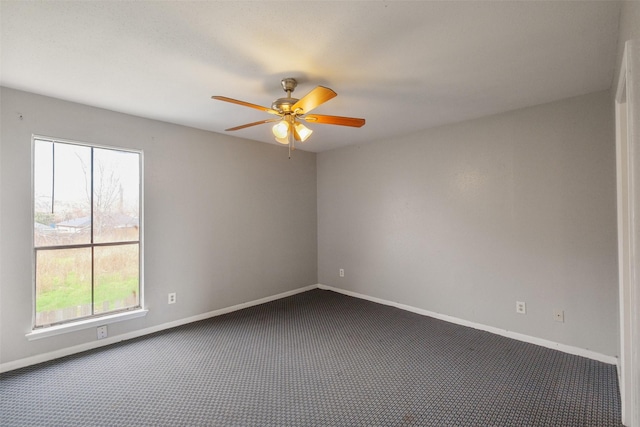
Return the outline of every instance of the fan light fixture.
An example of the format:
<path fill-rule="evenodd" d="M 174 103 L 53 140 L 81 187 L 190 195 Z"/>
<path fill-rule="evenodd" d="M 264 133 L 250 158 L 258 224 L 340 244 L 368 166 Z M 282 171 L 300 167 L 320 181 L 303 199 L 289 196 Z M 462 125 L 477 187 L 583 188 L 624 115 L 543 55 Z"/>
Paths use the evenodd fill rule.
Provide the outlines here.
<path fill-rule="evenodd" d="M 275 137 L 275 140 L 279 143 L 285 145 L 291 144 L 290 143 L 290 141 L 288 137 L 283 138 Z"/>
<path fill-rule="evenodd" d="M 296 121 L 294 123 L 292 127 L 287 120 L 282 120 L 272 127 L 272 131 L 276 141 L 282 144 L 289 144 L 290 140 L 291 132 L 293 135 L 295 140 L 298 140 L 302 142 L 306 141 L 313 132 L 313 131 L 302 124 Z"/>
<path fill-rule="evenodd" d="M 288 135 L 289 131 L 289 124 L 286 120 L 282 120 L 273 126 L 272 131 L 277 140 L 278 139 L 286 139 Z"/>
<path fill-rule="evenodd" d="M 296 132 L 300 138 L 300 139 L 303 143 L 313 132 L 312 130 L 306 127 L 302 124 L 298 122 L 296 122 L 294 126 Z"/>

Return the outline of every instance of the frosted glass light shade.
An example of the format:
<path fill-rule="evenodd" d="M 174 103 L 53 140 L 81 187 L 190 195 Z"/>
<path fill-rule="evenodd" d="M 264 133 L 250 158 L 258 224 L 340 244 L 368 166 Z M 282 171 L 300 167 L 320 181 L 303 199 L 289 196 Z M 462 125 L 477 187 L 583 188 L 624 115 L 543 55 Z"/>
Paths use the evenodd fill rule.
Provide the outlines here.
<path fill-rule="evenodd" d="M 309 129 L 302 124 L 300 123 L 296 123 L 295 125 L 295 129 L 302 142 L 304 142 L 313 132 L 313 131 Z"/>
<path fill-rule="evenodd" d="M 280 138 L 282 139 L 287 138 L 287 137 L 289 130 L 289 124 L 287 121 L 283 120 L 273 126 L 272 131 L 276 139 Z"/>
<path fill-rule="evenodd" d="M 287 137 L 283 138 L 276 137 L 275 140 L 280 143 L 286 145 L 290 144 L 289 143 L 289 139 Z"/>

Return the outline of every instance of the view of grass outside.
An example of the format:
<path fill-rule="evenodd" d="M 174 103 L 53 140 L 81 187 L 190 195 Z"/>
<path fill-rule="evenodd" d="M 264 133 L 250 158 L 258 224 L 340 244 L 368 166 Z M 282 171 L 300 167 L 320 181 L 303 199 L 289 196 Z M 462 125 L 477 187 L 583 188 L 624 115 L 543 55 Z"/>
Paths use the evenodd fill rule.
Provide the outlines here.
<path fill-rule="evenodd" d="M 139 275 L 139 244 L 130 244 L 130 245 L 98 247 L 94 248 L 94 275 L 95 279 L 94 296 L 95 312 L 99 313 L 138 305 Z"/>
<path fill-rule="evenodd" d="M 139 306 L 140 302 L 139 183 L 139 154 L 75 144 L 36 140 L 34 146 L 34 237 L 36 269 L 35 279 L 36 295 L 36 327 Z"/>
<path fill-rule="evenodd" d="M 42 312 L 51 311 L 91 304 L 91 249 L 87 248 L 43 251 L 38 251 L 36 285 L 37 283 L 36 312 Z M 137 295 L 139 287 L 138 270 L 138 256 L 139 246 L 135 244 L 119 246 L 96 247 L 95 276 L 95 312 L 102 312 L 105 306 L 113 308 L 125 301 L 134 298 L 137 304 Z"/>
<path fill-rule="evenodd" d="M 36 312 L 59 310 L 69 307 L 91 304 L 91 248 L 86 248 L 76 249 L 52 250 L 38 251 L 36 261 Z"/>

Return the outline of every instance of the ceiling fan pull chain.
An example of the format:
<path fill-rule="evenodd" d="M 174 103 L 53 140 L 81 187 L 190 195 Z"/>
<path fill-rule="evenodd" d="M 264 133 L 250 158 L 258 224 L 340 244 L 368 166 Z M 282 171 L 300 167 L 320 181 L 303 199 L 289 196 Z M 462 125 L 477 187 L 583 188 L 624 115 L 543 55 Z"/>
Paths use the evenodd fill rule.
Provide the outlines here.
<path fill-rule="evenodd" d="M 287 134 L 289 145 L 288 143 L 289 155 L 289 159 L 291 159 L 291 151 L 296 149 L 295 148 L 294 145 L 295 141 L 293 133 L 293 126 L 292 124 L 289 128 L 288 134 Z"/>

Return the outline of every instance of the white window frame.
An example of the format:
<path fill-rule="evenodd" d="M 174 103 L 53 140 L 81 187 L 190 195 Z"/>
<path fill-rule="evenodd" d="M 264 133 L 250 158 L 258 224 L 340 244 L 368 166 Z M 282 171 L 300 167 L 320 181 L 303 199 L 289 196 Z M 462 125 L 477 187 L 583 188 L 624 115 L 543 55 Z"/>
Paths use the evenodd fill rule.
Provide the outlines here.
<path fill-rule="evenodd" d="M 70 332 L 145 316 L 148 311 L 145 307 L 144 298 L 144 220 L 144 154 L 142 150 L 105 145 L 33 134 L 31 140 L 31 177 L 32 181 L 31 190 L 31 224 L 35 223 L 35 190 L 33 181 L 35 177 L 35 146 L 36 140 L 75 145 L 86 147 L 134 153 L 139 155 L 139 267 L 139 307 L 121 311 L 102 314 L 96 314 L 76 320 L 71 320 L 63 323 L 36 327 L 36 260 L 35 231 L 32 226 L 31 233 L 32 257 L 32 330 L 25 335 L 27 339 L 33 340 Z"/>

